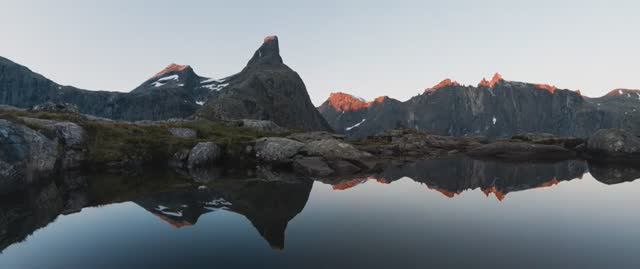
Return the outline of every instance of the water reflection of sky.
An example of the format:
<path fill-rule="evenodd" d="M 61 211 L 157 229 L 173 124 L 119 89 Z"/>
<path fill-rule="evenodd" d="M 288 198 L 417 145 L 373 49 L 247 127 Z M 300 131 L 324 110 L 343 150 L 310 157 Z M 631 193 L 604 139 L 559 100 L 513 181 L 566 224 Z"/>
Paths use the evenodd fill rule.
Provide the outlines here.
<path fill-rule="evenodd" d="M 82 268 L 163 267 L 187 265 L 191 267 L 254 268 L 284 267 L 317 268 L 369 267 L 374 268 L 424 268 L 430 266 L 444 266 L 486 268 L 510 266 L 518 268 L 563 268 L 570 267 L 593 268 L 632 268 L 640 263 L 636 251 L 640 245 L 640 219 L 634 210 L 639 201 L 640 182 L 607 185 L 600 183 L 587 174 L 581 179 L 561 182 L 552 186 L 508 193 L 502 202 L 478 189 L 466 191 L 452 198 L 405 177 L 386 185 L 371 179 L 348 190 L 336 191 L 331 185 L 315 182 L 306 206 L 287 226 L 285 249 L 273 250 L 244 216 L 223 209 L 201 216 L 196 225 L 179 229 L 174 228 L 136 204 L 129 202 L 85 209 L 78 213 L 59 217 L 55 222 L 37 231 L 25 241 L 8 247 L 0 256 L 0 267 L 5 268 L 25 267 L 44 268 Z"/>

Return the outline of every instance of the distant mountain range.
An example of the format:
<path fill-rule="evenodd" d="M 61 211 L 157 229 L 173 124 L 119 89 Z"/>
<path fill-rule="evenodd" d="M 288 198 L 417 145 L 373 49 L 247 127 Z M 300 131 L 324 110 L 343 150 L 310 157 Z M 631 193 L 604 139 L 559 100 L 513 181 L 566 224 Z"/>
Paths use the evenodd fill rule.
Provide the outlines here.
<path fill-rule="evenodd" d="M 421 130 L 440 135 L 504 137 L 526 132 L 543 132 L 566 136 L 586 137 L 599 129 L 610 128 L 620 128 L 629 130 L 636 134 L 640 134 L 640 90 L 617 89 L 599 98 L 591 98 L 584 96 L 578 91 L 559 89 L 550 85 L 519 82 L 505 80 L 497 73 L 491 80 L 484 79 L 475 87 L 462 85 L 450 79 L 446 79 L 407 101 L 403 102 L 384 96 L 369 102 L 342 92 L 333 93 L 318 109 L 333 128 L 338 132 L 354 138 L 359 138 L 396 128 L 409 128 Z"/>
<path fill-rule="evenodd" d="M 171 64 L 130 92 L 91 91 L 60 85 L 29 69 L 0 56 L 0 104 L 10 105 L 22 108 L 29 108 L 47 102 L 75 104 L 82 113 L 119 120 L 161 120 L 173 118 L 186 118 L 195 115 L 199 117 L 211 119 L 251 119 L 270 120 L 285 127 L 303 130 L 330 130 L 329 126 L 312 104 L 304 84 L 299 75 L 284 64 L 279 52 L 279 45 L 277 36 L 269 36 L 240 73 L 223 79 L 215 79 L 198 76 L 190 66 Z"/>
<path fill-rule="evenodd" d="M 222 79 L 214 79 L 197 75 L 190 66 L 171 64 L 128 93 L 86 90 L 60 85 L 10 60 L 0 57 L 0 103 L 23 108 L 29 108 L 47 102 L 75 104 L 82 113 L 119 120 L 159 120 L 194 117 L 216 120 L 251 119 L 270 120 L 284 127 L 302 130 L 333 130 L 353 138 L 361 138 L 394 128 L 411 128 L 439 135 L 504 137 L 527 132 L 544 132 L 558 135 L 585 137 L 599 129 L 608 128 L 623 128 L 640 135 L 640 90 L 617 89 L 600 98 L 589 98 L 576 91 L 559 89 L 552 85 L 507 81 L 497 74 L 490 80 L 484 79 L 476 86 L 465 86 L 450 79 L 446 79 L 405 102 L 384 96 L 369 102 L 345 93 L 334 93 L 317 109 L 312 105 L 304 83 L 297 73 L 284 64 L 280 54 L 278 37 L 268 35 L 243 70 L 236 74 Z"/>

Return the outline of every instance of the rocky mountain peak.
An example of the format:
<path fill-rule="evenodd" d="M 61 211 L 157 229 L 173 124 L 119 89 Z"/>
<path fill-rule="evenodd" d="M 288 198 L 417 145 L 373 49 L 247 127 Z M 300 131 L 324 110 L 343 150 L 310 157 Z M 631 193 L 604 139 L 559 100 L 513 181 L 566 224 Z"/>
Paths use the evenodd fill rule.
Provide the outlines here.
<path fill-rule="evenodd" d="M 535 87 L 541 90 L 545 90 L 552 94 L 557 90 L 557 87 L 547 84 L 536 84 Z"/>
<path fill-rule="evenodd" d="M 264 37 L 264 41 L 260 48 L 255 52 L 253 56 L 248 63 L 248 65 L 274 65 L 283 64 L 283 61 L 279 53 L 279 44 L 278 37 L 275 35 Z"/>
<path fill-rule="evenodd" d="M 501 74 L 497 73 L 496 72 L 490 81 L 489 81 L 485 78 L 484 77 L 480 83 L 479 83 L 478 87 L 481 87 L 492 88 L 497 84 L 504 81 L 504 80 Z"/>
<path fill-rule="evenodd" d="M 368 102 L 365 100 L 343 92 L 336 92 L 330 94 L 330 96 L 326 102 L 330 106 L 336 111 L 343 112 L 357 111 L 363 109 L 367 108 L 374 104 L 379 103 L 383 103 L 390 98 L 387 96 L 380 96 L 371 101 Z"/>
<path fill-rule="evenodd" d="M 354 111 L 358 110 L 363 109 L 369 106 L 367 102 L 362 99 L 346 93 L 340 92 L 334 92 L 336 93 L 331 93 L 329 99 L 327 100 L 330 106 L 331 106 L 337 111 Z"/>
<path fill-rule="evenodd" d="M 156 74 L 153 78 L 155 78 L 163 76 L 172 73 L 178 73 L 186 71 L 193 71 L 189 65 L 183 65 L 172 63 L 166 67 Z"/>
<path fill-rule="evenodd" d="M 460 84 L 456 81 L 450 80 L 452 79 L 446 78 L 448 79 L 445 79 L 440 82 L 432 87 L 425 90 L 426 91 L 430 92 L 449 87 L 460 86 Z"/>

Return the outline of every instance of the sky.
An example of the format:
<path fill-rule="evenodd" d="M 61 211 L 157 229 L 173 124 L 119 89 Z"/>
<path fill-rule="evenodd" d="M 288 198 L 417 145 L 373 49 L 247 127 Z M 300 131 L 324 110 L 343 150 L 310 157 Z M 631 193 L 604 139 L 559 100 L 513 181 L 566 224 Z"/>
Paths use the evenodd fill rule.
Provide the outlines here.
<path fill-rule="evenodd" d="M 281 54 L 285 63 L 300 74 L 315 105 L 320 105 L 331 92 L 344 91 L 370 100 L 384 94 L 404 101 L 447 77 L 464 84 L 475 85 L 483 78 L 499 72 L 508 80 L 551 84 L 561 88 L 577 90 L 588 96 L 600 96 L 615 88 L 640 88 L 640 74 L 636 71 L 640 58 L 640 1 L 513 1 L 428 1 L 424 0 L 406 1 L 327 0 L 323 1 L 214 1 L 141 1 L 137 0 L 83 1 L 58 0 L 54 1 L 0 0 L 0 55 L 23 65 L 61 84 L 94 90 L 130 91 L 170 63 L 189 64 L 200 76 L 222 78 L 240 71 L 267 35 L 279 35 Z"/>

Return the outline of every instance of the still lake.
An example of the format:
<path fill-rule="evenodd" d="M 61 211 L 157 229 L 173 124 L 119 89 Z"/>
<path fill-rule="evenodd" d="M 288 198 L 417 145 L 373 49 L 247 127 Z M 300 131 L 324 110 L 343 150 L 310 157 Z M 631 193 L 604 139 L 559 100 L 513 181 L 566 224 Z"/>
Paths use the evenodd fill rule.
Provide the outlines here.
<path fill-rule="evenodd" d="M 236 173 L 211 173 L 197 179 L 172 172 L 150 172 L 128 175 L 68 175 L 45 182 L 29 190 L 0 198 L 0 268 L 446 268 L 638 268 L 640 264 L 640 216 L 636 207 L 640 202 L 640 180 L 607 181 L 593 176 L 595 171 L 582 161 L 568 161 L 556 163 L 503 163 L 462 159 L 448 159 L 392 164 L 378 174 L 349 178 L 310 179 L 264 170 Z"/>

